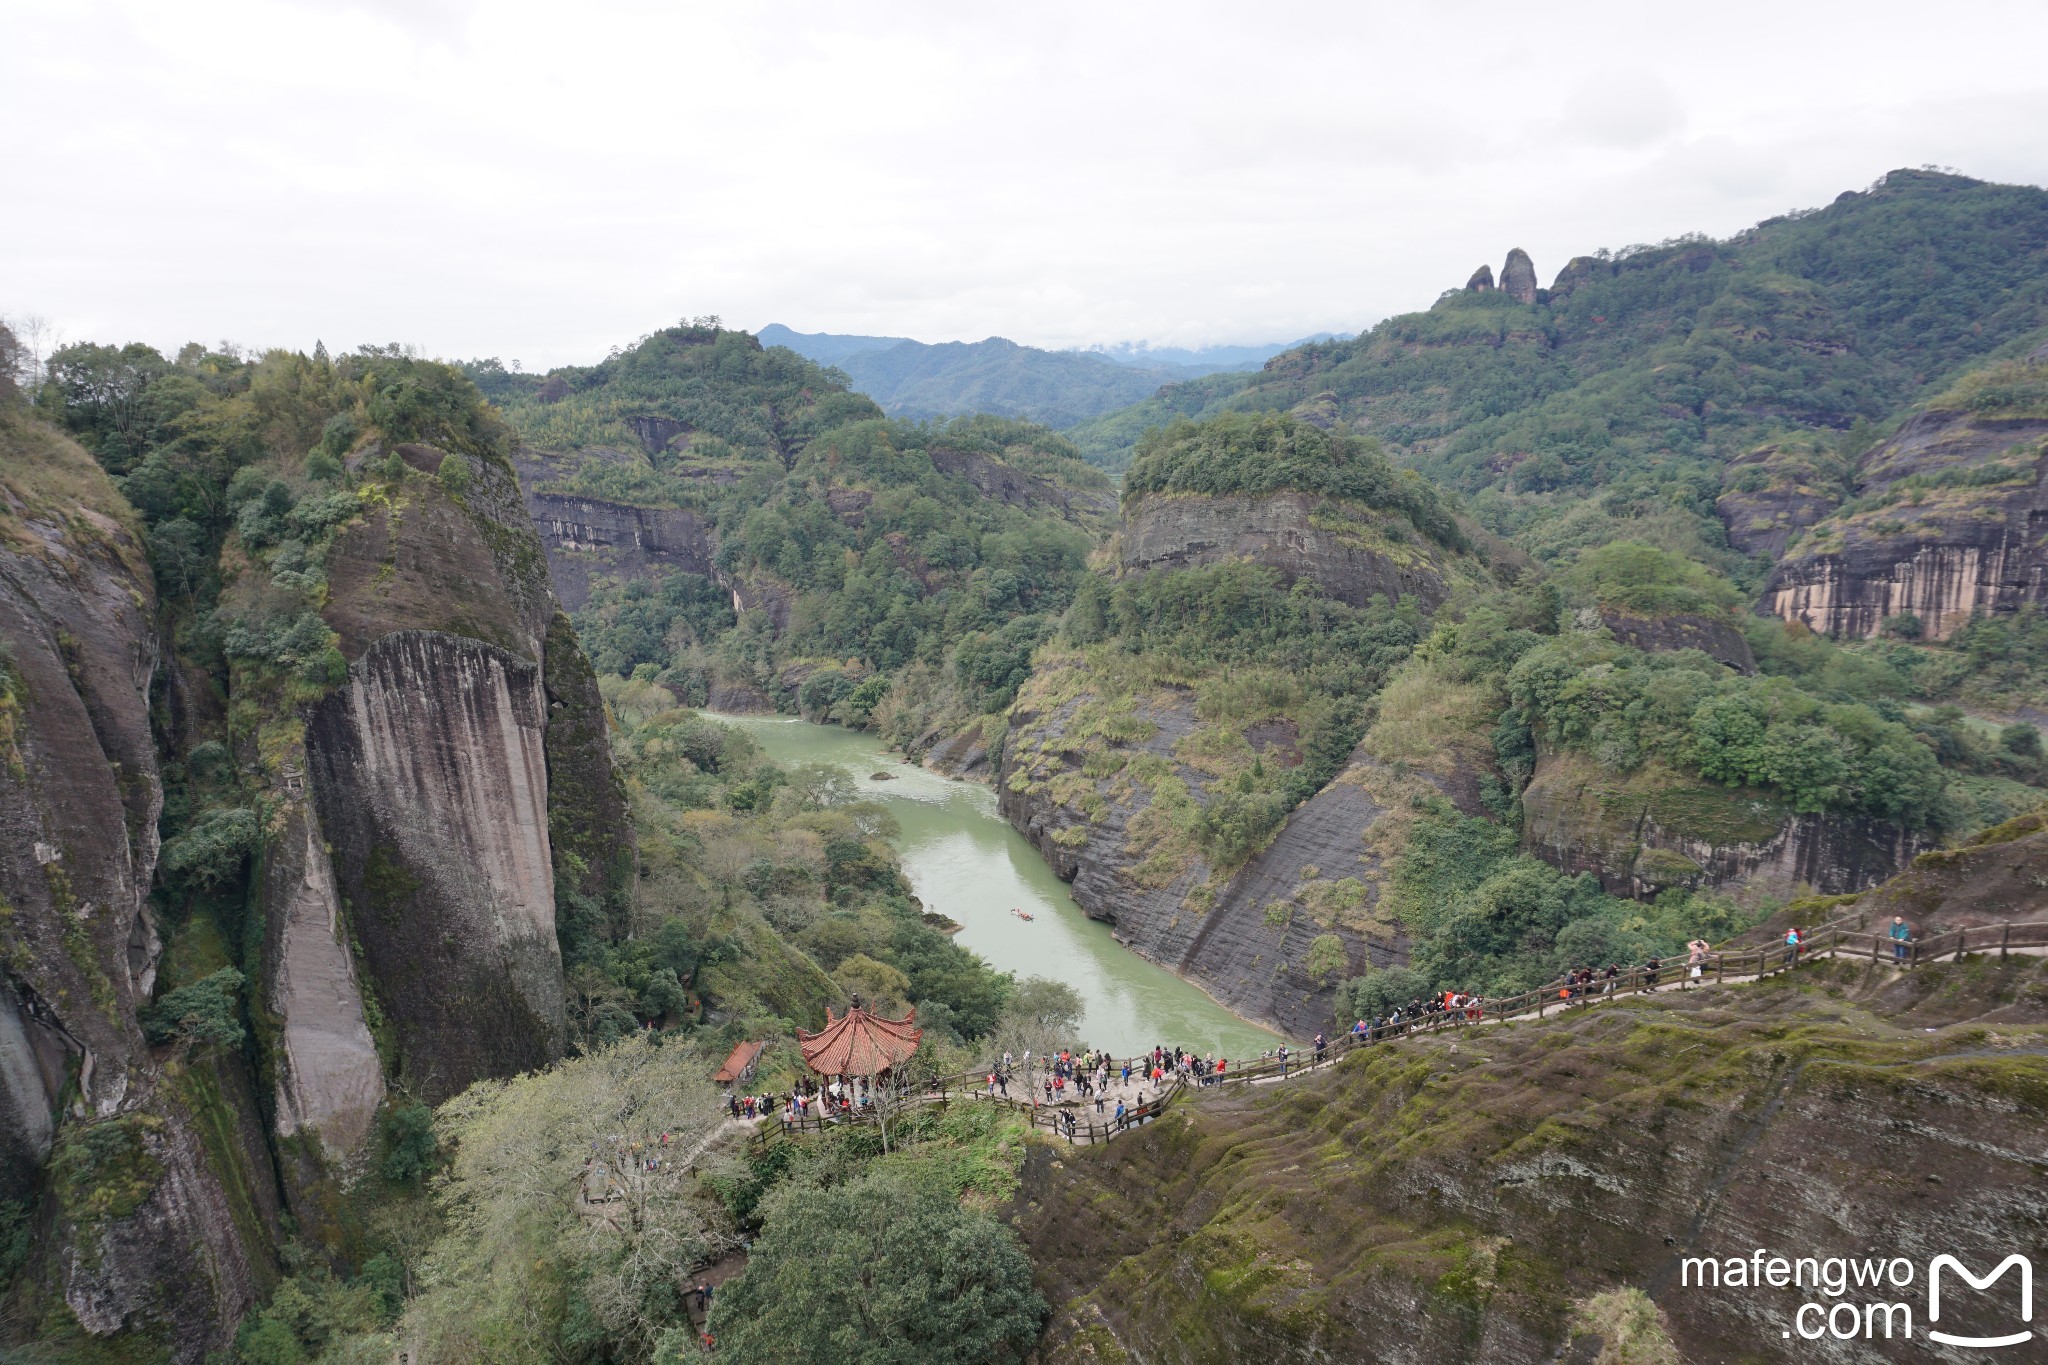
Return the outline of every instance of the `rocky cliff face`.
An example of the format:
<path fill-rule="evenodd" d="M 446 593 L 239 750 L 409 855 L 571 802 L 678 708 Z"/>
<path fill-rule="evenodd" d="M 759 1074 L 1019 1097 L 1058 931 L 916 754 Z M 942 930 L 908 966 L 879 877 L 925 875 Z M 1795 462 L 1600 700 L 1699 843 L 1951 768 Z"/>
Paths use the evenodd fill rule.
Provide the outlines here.
<path fill-rule="evenodd" d="M 275 932 L 266 937 L 264 995 L 285 1005 L 276 1061 L 275 1131 L 285 1139 L 303 1135 L 317 1142 L 326 1161 L 342 1162 L 362 1147 L 385 1094 L 382 1066 L 367 1021 L 361 986 L 347 937 L 348 929 L 317 812 L 300 796 L 285 812 L 264 864 L 260 892 Z"/>
<path fill-rule="evenodd" d="M 684 509 L 646 508 L 575 495 L 527 492 L 527 508 L 546 552 L 554 587 L 566 610 L 577 611 L 588 601 L 591 576 L 601 574 L 623 578 L 650 577 L 671 569 L 714 576 L 715 534 L 710 523 L 695 513 Z"/>
<path fill-rule="evenodd" d="M 550 1061 L 562 1047 L 563 1009 L 555 895 L 557 873 L 577 879 L 597 903 L 617 903 L 631 868 L 631 846 L 593 678 L 549 589 L 546 563 L 510 467 L 475 459 L 466 492 L 452 495 L 439 480 L 405 479 L 396 498 L 345 530 L 330 547 L 328 623 L 340 632 L 349 680 L 308 715 L 304 748 L 312 803 L 302 818 L 332 850 L 332 886 L 293 872 L 288 839 L 279 845 L 276 893 L 267 900 L 277 943 L 291 944 L 293 923 L 316 930 L 327 895 L 338 896 L 348 932 L 361 954 L 357 982 L 392 1028 L 385 1064 L 436 1100 L 483 1076 L 503 1075 Z M 348 998 L 346 964 L 273 969 L 271 1008 L 325 1065 L 286 1073 L 297 1097 L 280 1118 L 320 1112 L 322 1143 L 346 1148 L 370 1086 L 354 1016 L 371 1012 Z M 420 461 L 438 469 L 439 451 Z"/>
<path fill-rule="evenodd" d="M 1393 601 L 1414 597 L 1428 611 L 1446 599 L 1462 566 L 1451 555 L 1395 520 L 1339 499 L 1292 491 L 1266 495 L 1148 495 L 1125 507 L 1120 560 L 1125 572 L 1192 567 L 1234 560 L 1251 560 L 1277 569 L 1287 583 L 1306 580 L 1334 599 L 1361 607 L 1378 595 Z"/>
<path fill-rule="evenodd" d="M 163 800 L 149 716 L 149 694 L 160 651 L 153 629 L 153 583 L 131 513 L 83 450 L 18 416 L 0 412 L 0 764 L 0 1197 L 23 1198 L 44 1187 L 45 1261 L 34 1292 L 47 1293 L 94 1336 L 130 1330 L 173 1359 L 193 1362 L 226 1345 L 232 1325 L 253 1300 L 256 1280 L 218 1171 L 212 1168 L 176 1082 L 153 1058 L 136 1019 L 151 997 L 160 945 L 146 899 L 158 856 L 156 823 Z M 38 1176 L 55 1151 L 66 1173 L 45 1185 Z M 118 1178 L 118 1198 L 94 1199 L 100 1187 Z"/>
<path fill-rule="evenodd" d="M 1902 979 L 1819 963 L 1799 981 L 1668 995 L 1537 1024 L 1377 1048 L 1300 1082 L 1204 1094 L 1114 1144 L 1028 1158 L 1014 1215 L 1054 1314 L 1039 1354 L 1047 1362 L 1170 1360 L 1497 1362 L 1924 1360 L 1929 1261 L 1946 1252 L 1985 1272 L 2014 1250 L 2039 1247 L 2036 1165 L 2048 1075 L 2048 981 L 2039 961 L 1945 965 Z M 1837 1303 L 1813 1288 L 1700 1288 L 1683 1258 L 1748 1258 L 1754 1249 L 1790 1257 L 1905 1256 L 1916 1275 L 1909 1288 L 1848 1297 L 1910 1304 L 1915 1339 L 1803 1342 L 1790 1335 L 1801 1302 Z M 1997 1294 L 1943 1291 L 1941 1328 L 1968 1335 L 2012 1331 L 2017 1307 L 2010 1276 Z M 1641 1292 L 1634 1325 L 1616 1307 Z"/>
<path fill-rule="evenodd" d="M 1670 651 L 1696 649 L 1743 674 L 1754 674 L 1757 668 L 1753 652 L 1735 619 L 1682 612 L 1654 617 L 1643 617 L 1612 610 L 1602 611 L 1600 620 L 1618 642 L 1644 651 Z"/>
<path fill-rule="evenodd" d="M 1729 462 L 1723 472 L 1724 491 L 1716 504 L 1730 543 L 1741 552 L 1776 560 L 1789 543 L 1827 516 L 1848 495 L 1851 472 L 1848 461 L 1817 439 L 1790 437 L 1749 451 Z"/>
<path fill-rule="evenodd" d="M 339 892 L 356 911 L 351 921 L 381 1005 L 397 1029 L 400 1068 L 437 1101 L 480 1076 L 505 1074 L 545 1063 L 561 1048 L 563 1005 L 547 817 L 546 708 L 538 664 L 481 641 L 436 632 L 404 631 L 383 636 L 351 665 L 349 685 L 316 710 L 307 734 L 322 825 L 333 848 Z"/>
<path fill-rule="evenodd" d="M 1074 499 L 1057 485 L 1015 469 L 980 452 L 935 448 L 930 451 L 931 464 L 940 472 L 964 478 L 986 497 L 1012 506 L 1052 508 L 1067 516 L 1074 511 Z"/>
<path fill-rule="evenodd" d="M 1151 731 L 1144 739 L 1107 744 L 1091 729 L 1093 699 L 1084 694 L 1043 714 L 1032 711 L 1027 689 L 995 773 L 1000 809 L 1071 886 L 1083 912 L 1110 924 L 1117 939 L 1141 955 L 1197 982 L 1229 1009 L 1301 1037 L 1330 1026 L 1334 985 L 1371 967 L 1406 961 L 1406 934 L 1378 916 L 1379 878 L 1401 820 L 1390 817 L 1421 788 L 1360 752 L 1345 773 L 1296 809 L 1266 847 L 1220 883 L 1200 852 L 1178 848 L 1161 859 L 1171 817 L 1155 798 L 1162 780 L 1181 785 L 1197 804 L 1208 799 L 1209 779 L 1187 755 L 1198 724 L 1191 692 L 1156 696 L 1132 709 L 1131 718 Z M 1254 729 L 1253 742 L 1267 764 L 1298 764 L 1285 722 Z M 1340 960 L 1311 963 L 1311 949 L 1322 938 L 1334 939 Z M 1129 774 L 1148 757 L 1168 766 L 1142 782 Z"/>
<path fill-rule="evenodd" d="M 1873 638 L 1891 618 L 1913 616 L 1925 638 L 1945 639 L 1974 614 L 2012 611 L 2023 603 L 2048 601 L 2048 420 L 1987 418 L 1961 412 L 1929 411 L 1917 416 L 1859 462 L 1855 502 L 1818 524 L 1788 550 L 1775 568 L 1763 602 L 1767 611 L 1825 633 L 1848 638 Z"/>
<path fill-rule="evenodd" d="M 1720 787 L 1650 766 L 1634 774 L 1618 774 L 1576 754 L 1544 754 L 1522 796 L 1524 850 L 1569 873 L 1592 872 L 1610 893 L 1642 898 L 1671 887 L 1730 889 L 1748 899 L 1862 891 L 1897 873 L 1933 843 L 1898 826 L 1840 816 L 1796 814 L 1764 793 Z"/>

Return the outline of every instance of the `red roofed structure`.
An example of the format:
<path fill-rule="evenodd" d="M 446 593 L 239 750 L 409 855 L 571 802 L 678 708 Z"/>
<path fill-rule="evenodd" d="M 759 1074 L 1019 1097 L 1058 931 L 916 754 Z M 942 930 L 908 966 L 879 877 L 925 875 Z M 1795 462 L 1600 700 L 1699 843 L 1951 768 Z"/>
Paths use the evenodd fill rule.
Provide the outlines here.
<path fill-rule="evenodd" d="M 765 1046 L 764 1041 L 749 1041 L 738 1044 L 712 1078 L 716 1082 L 728 1084 L 752 1078 L 756 1064 Z"/>
<path fill-rule="evenodd" d="M 857 1005 L 837 1018 L 828 1007 L 826 1029 L 814 1034 L 800 1029 L 796 1031 L 804 1060 L 813 1072 L 822 1076 L 880 1076 L 908 1061 L 918 1046 L 923 1031 L 914 1026 L 915 1008 L 903 1020 L 891 1020 L 869 1013 Z"/>

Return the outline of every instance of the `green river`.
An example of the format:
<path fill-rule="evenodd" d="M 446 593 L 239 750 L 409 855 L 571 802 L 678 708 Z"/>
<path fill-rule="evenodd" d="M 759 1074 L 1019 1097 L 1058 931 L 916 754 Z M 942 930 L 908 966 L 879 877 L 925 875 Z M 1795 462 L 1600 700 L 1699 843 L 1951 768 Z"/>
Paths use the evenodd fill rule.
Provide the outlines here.
<path fill-rule="evenodd" d="M 865 734 L 782 717 L 721 715 L 714 718 L 748 732 L 778 764 L 823 763 L 852 775 L 863 796 L 886 806 L 902 828 L 897 846 L 906 874 L 926 908 L 945 914 L 964 926 L 956 939 L 1002 971 L 1061 980 L 1078 990 L 1086 1006 L 1081 1042 L 1127 1056 L 1161 1043 L 1228 1057 L 1255 1055 L 1278 1044 L 1277 1036 L 1226 1011 L 1197 987 L 1118 944 L 1105 924 L 1086 918 L 1047 863 L 998 813 L 995 794 L 984 786 L 943 777 L 904 761 Z M 1016 908 L 1034 916 L 1029 922 L 1011 913 Z"/>

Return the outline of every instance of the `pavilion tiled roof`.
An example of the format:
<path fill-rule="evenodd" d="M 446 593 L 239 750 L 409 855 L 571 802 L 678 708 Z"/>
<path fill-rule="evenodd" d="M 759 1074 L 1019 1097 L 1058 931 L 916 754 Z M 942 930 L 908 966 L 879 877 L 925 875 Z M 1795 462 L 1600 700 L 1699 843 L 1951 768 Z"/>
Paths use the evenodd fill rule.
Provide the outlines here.
<path fill-rule="evenodd" d="M 764 1041 L 747 1041 L 737 1045 L 713 1077 L 715 1082 L 728 1083 L 742 1079 L 758 1059 L 765 1046 Z"/>
<path fill-rule="evenodd" d="M 890 1020 L 856 1007 L 836 1018 L 828 1007 L 826 1028 L 815 1034 L 799 1029 L 798 1040 L 806 1063 L 814 1073 L 826 1076 L 876 1076 L 904 1064 L 916 1050 L 923 1032 L 914 1026 L 915 1008 L 903 1020 Z"/>

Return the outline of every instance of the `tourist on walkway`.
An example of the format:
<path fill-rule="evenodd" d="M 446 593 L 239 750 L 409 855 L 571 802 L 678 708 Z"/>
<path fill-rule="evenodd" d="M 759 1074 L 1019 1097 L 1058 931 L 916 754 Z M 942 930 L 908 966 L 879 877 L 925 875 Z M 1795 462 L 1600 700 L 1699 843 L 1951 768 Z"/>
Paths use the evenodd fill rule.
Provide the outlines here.
<path fill-rule="evenodd" d="M 1688 985 L 1702 981 L 1703 971 L 1709 951 L 1709 945 L 1705 940 L 1696 938 L 1688 943 Z"/>
<path fill-rule="evenodd" d="M 1799 930 L 1796 926 L 1788 929 L 1785 940 L 1787 951 L 1787 967 L 1796 967 L 1803 947 L 1803 941 Z"/>
<path fill-rule="evenodd" d="M 1911 937 L 1911 930 L 1902 917 L 1895 916 L 1887 932 L 1892 943 L 1895 963 L 1904 963 L 1907 958 L 1907 947 Z"/>

